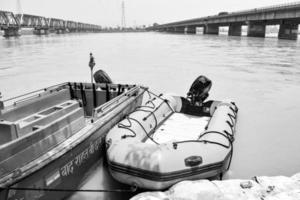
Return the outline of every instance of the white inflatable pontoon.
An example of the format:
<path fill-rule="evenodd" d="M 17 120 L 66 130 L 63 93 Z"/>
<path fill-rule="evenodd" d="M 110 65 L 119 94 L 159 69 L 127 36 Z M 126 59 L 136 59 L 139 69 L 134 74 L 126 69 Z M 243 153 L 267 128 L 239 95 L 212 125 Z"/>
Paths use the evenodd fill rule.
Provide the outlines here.
<path fill-rule="evenodd" d="M 211 101 L 200 106 L 190 104 L 185 98 L 167 95 L 156 95 L 148 91 L 149 97 L 142 105 L 137 108 L 117 125 L 112 128 L 106 137 L 108 167 L 113 177 L 120 182 L 143 188 L 158 190 L 167 188 L 180 181 L 209 178 L 221 175 L 229 168 L 232 156 L 234 135 L 238 109 L 234 103 L 230 102 Z"/>

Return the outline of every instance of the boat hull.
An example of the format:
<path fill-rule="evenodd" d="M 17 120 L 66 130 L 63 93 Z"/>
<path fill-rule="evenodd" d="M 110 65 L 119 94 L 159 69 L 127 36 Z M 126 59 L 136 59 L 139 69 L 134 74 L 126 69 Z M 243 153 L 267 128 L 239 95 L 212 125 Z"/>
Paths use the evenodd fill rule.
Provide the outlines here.
<path fill-rule="evenodd" d="M 105 137 L 107 132 L 126 115 L 134 110 L 142 101 L 142 92 L 140 94 L 114 109 L 111 112 L 104 116 L 105 120 L 100 119 L 90 124 L 91 129 L 88 129 L 89 133 L 81 132 L 88 135 L 83 138 L 78 137 L 76 140 L 64 142 L 64 146 L 58 145 L 55 150 L 47 153 L 50 155 L 43 155 L 47 158 L 45 159 L 40 158 L 34 161 L 35 165 L 30 169 L 30 173 L 23 176 L 21 170 L 15 174 L 14 180 L 7 180 L 7 184 L 2 184 L 2 190 L 0 190 L 0 200 L 14 200 L 18 199 L 27 200 L 54 200 L 64 199 L 74 193 L 69 190 L 75 190 L 80 187 L 80 186 L 89 174 L 89 170 L 100 160 L 105 158 Z M 114 183 L 110 181 L 103 181 L 102 189 L 108 190 L 112 189 L 116 189 Z M 51 190 L 57 189 L 60 191 L 46 191 L 50 189 Z"/>
<path fill-rule="evenodd" d="M 57 188 L 62 189 L 72 189 L 77 188 L 84 178 L 88 169 L 100 158 L 103 156 L 103 133 L 97 132 L 90 137 L 79 145 L 62 156 L 39 170 L 31 175 L 10 186 L 16 188 L 44 188 L 44 187 L 53 189 Z M 49 191 L 49 192 L 41 190 L 42 191 L 18 190 L 11 190 L 1 193 L 1 199 L 5 199 L 9 200 L 16 199 L 46 199 L 61 199 L 71 194 L 69 192 L 55 192 Z M 74 164 L 76 160 L 79 164 Z M 78 162 L 79 158 L 83 161 Z M 93 149 L 91 148 L 93 145 Z"/>

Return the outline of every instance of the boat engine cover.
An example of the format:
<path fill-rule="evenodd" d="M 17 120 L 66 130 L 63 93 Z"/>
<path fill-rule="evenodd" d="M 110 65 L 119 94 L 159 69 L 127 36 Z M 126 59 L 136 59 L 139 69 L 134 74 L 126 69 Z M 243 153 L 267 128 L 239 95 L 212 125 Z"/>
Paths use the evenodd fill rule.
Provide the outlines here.
<path fill-rule="evenodd" d="M 96 83 L 108 83 L 108 84 L 112 83 L 112 81 L 110 77 L 108 75 L 104 70 L 99 70 L 94 73 L 94 78 Z"/>
<path fill-rule="evenodd" d="M 191 86 L 188 93 L 187 92 L 187 97 L 191 102 L 193 104 L 202 104 L 203 101 L 209 96 L 209 92 L 211 88 L 212 84 L 212 81 L 205 76 L 201 75 L 200 76 L 196 78 L 196 79 Z"/>

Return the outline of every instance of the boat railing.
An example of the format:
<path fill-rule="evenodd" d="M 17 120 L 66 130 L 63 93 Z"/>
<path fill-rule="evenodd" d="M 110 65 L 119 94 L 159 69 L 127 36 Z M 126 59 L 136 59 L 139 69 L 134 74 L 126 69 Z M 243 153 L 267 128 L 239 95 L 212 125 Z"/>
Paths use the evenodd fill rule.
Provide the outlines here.
<path fill-rule="evenodd" d="M 53 90 L 57 90 L 56 91 L 63 88 L 69 84 L 67 83 L 63 83 L 55 85 L 49 87 L 37 90 L 24 94 L 1 101 L 0 102 L 0 110 L 4 108 L 4 104 L 10 104 L 17 105 L 17 104 L 34 98 L 42 96 L 43 93 L 48 92 L 52 92 Z"/>
<path fill-rule="evenodd" d="M 115 90 L 119 88 L 120 85 L 125 88 L 131 88 L 135 86 L 136 85 L 121 84 L 117 84 L 109 83 L 111 84 L 103 83 L 93 83 L 97 86 L 96 87 L 104 88 L 108 87 L 106 86 L 109 85 L 109 88 L 114 89 L 115 89 Z M 82 86 L 86 89 L 92 89 L 93 85 L 92 83 L 82 83 Z M 79 84 L 77 83 L 69 83 L 70 85 L 74 87 L 76 85 L 78 88 Z"/>
<path fill-rule="evenodd" d="M 40 97 L 44 94 L 46 94 L 50 93 L 54 91 L 58 91 L 69 87 L 73 87 L 77 84 L 75 83 L 66 82 L 59 84 L 55 85 L 45 88 L 37 90 L 24 94 L 14 97 L 0 101 L 0 110 L 5 109 L 3 108 L 7 105 L 12 105 L 16 106 L 16 105 L 29 100 L 32 99 Z M 119 84 L 109 84 L 111 89 L 117 89 L 119 86 Z M 83 83 L 84 87 L 87 88 L 92 88 L 92 84 L 90 83 Z M 106 84 L 101 84 L 103 83 L 95 85 L 102 87 L 106 87 Z M 130 88 L 134 86 L 132 85 L 125 85 L 124 84 L 125 88 Z"/>
<path fill-rule="evenodd" d="M 140 89 L 142 89 L 144 93 L 148 88 L 140 86 L 135 86 L 125 93 L 122 94 L 114 98 L 113 100 L 106 103 L 94 109 L 93 116 L 93 117 L 98 118 L 102 116 L 103 116 L 114 108 L 118 106 L 124 102 L 126 100 L 130 97 L 135 96 L 139 93 Z M 127 96 L 128 98 L 126 98 Z"/>

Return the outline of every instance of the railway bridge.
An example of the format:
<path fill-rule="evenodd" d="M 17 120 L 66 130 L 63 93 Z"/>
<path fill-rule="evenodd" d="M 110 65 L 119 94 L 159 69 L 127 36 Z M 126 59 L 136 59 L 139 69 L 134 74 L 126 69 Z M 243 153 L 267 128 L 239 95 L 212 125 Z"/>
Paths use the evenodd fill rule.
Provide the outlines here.
<path fill-rule="evenodd" d="M 157 31 L 167 32 L 182 33 L 188 33 L 195 34 L 197 27 L 201 27 L 203 31 L 203 34 L 219 34 L 219 27 L 228 26 L 228 35 L 233 36 L 242 36 L 242 26 L 247 26 L 247 36 L 254 37 L 265 37 L 267 25 L 279 25 L 278 38 L 285 39 L 296 40 L 298 36 L 298 26 L 300 22 L 300 1 L 292 3 L 252 9 L 235 12 L 221 12 L 217 15 L 209 16 L 170 23 L 149 27 L 148 30 Z"/>
<path fill-rule="evenodd" d="M 18 36 L 20 35 L 19 30 L 22 28 L 34 28 L 34 34 L 40 35 L 44 34 L 48 34 L 50 31 L 58 33 L 75 32 L 97 32 L 101 31 L 101 26 L 97 25 L 90 24 L 71 21 L 53 18 L 47 18 L 42 16 L 38 16 L 27 14 L 15 14 L 11 12 L 5 11 L 0 11 L 0 29 L 4 31 L 4 37 Z"/>

